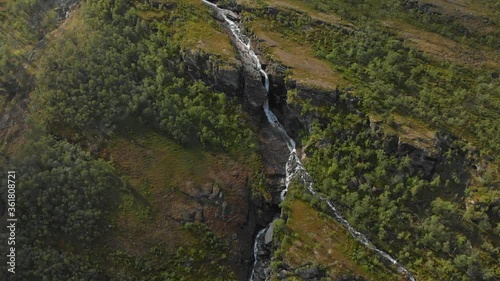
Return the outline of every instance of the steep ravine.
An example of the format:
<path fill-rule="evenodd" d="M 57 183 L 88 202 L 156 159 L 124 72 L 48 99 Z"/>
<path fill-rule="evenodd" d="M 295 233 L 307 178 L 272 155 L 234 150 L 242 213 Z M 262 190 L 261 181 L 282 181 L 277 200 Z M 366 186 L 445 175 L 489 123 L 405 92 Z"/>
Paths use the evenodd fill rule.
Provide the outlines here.
<path fill-rule="evenodd" d="M 304 183 L 312 195 L 316 196 L 327 203 L 335 217 L 351 234 L 358 241 L 370 249 L 376 252 L 391 263 L 396 266 L 397 270 L 405 274 L 409 280 L 416 280 L 410 272 L 395 259 L 385 252 L 379 249 L 372 243 L 368 240 L 366 236 L 353 228 L 338 212 L 332 202 L 316 192 L 314 189 L 312 179 L 304 168 L 297 154 L 295 141 L 288 135 L 285 129 L 276 116 L 271 110 L 269 106 L 269 100 L 265 97 L 259 95 L 254 99 L 250 99 L 252 102 L 252 106 L 258 105 L 262 100 L 263 109 L 269 123 L 273 128 L 281 136 L 282 140 L 287 146 L 290 152 L 286 165 L 286 169 L 285 187 L 282 191 L 280 197 L 284 201 L 291 180 L 298 177 L 300 182 Z M 242 34 L 241 30 L 238 24 L 230 18 L 237 18 L 232 11 L 226 10 L 219 8 L 214 4 L 204 0 L 202 1 L 212 8 L 217 18 L 221 19 L 225 25 L 231 32 L 235 44 L 241 57 L 244 58 L 243 63 L 246 73 L 250 73 L 253 79 L 250 80 L 255 80 L 255 70 L 263 77 L 266 96 L 269 94 L 269 78 L 267 74 L 263 69 L 260 61 L 251 47 L 251 43 L 249 38 Z M 266 273 L 262 276 L 262 269 L 257 267 L 263 263 L 259 260 L 259 241 L 264 236 L 268 236 L 273 224 L 272 222 L 269 227 L 264 231 L 260 231 L 257 236 L 254 245 L 254 256 L 256 260 L 252 272 L 250 276 L 250 280 L 264 280 L 268 277 Z"/>

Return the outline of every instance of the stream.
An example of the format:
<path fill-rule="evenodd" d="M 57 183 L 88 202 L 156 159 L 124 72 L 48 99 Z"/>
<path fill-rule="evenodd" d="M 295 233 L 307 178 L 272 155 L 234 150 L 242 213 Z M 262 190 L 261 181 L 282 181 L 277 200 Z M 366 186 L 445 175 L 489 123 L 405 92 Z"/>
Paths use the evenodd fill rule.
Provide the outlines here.
<path fill-rule="evenodd" d="M 334 205 L 332 201 L 317 193 L 313 187 L 313 182 L 311 177 L 305 169 L 297 154 L 295 141 L 290 137 L 274 113 L 270 110 L 268 98 L 262 106 L 268 121 L 280 134 L 287 146 L 290 152 L 286 165 L 285 189 L 281 193 L 281 200 L 284 200 L 290 184 L 294 178 L 299 177 L 300 182 L 306 185 L 310 193 L 314 196 L 327 203 L 337 221 L 345 227 L 356 240 L 375 252 L 395 266 L 398 272 L 403 273 L 407 276 L 408 280 L 415 281 L 417 280 L 408 270 L 389 254 L 378 248 L 363 234 L 352 227 L 346 219 L 342 217 Z M 227 26 L 230 30 L 234 38 L 243 46 L 243 50 L 239 49 L 240 52 L 247 52 L 240 55 L 249 55 L 252 59 L 257 69 L 261 74 L 264 79 L 264 88 L 269 95 L 269 79 L 267 74 L 263 69 L 259 59 L 251 47 L 250 39 L 243 34 L 239 25 L 227 17 L 233 12 L 223 9 L 208 1 L 201 0 L 206 4 L 220 14 L 223 18 Z M 255 269 L 258 259 L 258 243 L 269 226 L 258 232 L 254 242 L 254 262 L 251 274 L 248 280 L 254 281 Z"/>

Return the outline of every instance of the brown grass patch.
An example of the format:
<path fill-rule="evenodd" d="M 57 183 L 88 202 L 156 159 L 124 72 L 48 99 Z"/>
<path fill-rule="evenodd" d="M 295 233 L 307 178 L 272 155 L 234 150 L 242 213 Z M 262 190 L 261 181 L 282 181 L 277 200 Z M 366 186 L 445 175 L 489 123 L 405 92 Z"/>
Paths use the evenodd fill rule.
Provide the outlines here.
<path fill-rule="evenodd" d="M 431 128 L 425 123 L 422 121 L 396 114 L 392 114 L 389 119 L 384 122 L 381 127 L 387 134 L 396 135 L 401 139 L 401 141 L 422 149 L 429 151 L 435 151 L 435 140 L 436 130 Z M 385 119 L 381 117 L 373 114 L 369 116 L 371 122 L 379 122 Z"/>
<path fill-rule="evenodd" d="M 260 42 L 261 47 L 266 48 L 273 57 L 273 59 L 278 61 L 290 68 L 291 72 L 290 78 L 300 83 L 317 88 L 328 90 L 333 90 L 340 86 L 348 84 L 341 74 L 333 70 L 333 67 L 328 63 L 315 57 L 315 53 L 312 47 L 300 44 L 286 38 L 282 34 L 267 30 L 268 23 L 264 21 L 254 21 L 252 26 L 254 34 L 263 41 Z"/>
<path fill-rule="evenodd" d="M 220 55 L 226 62 L 236 63 L 237 59 L 236 51 L 231 42 L 229 35 L 225 32 L 217 30 L 209 25 L 205 22 L 195 22 L 191 21 L 186 23 L 178 32 L 185 34 L 183 44 L 187 48 L 193 50 L 200 50 L 207 53 Z"/>
<path fill-rule="evenodd" d="M 157 0 L 156 2 L 170 5 L 169 9 L 163 9 L 153 8 L 143 3 L 137 3 L 138 15 L 146 21 L 156 21 L 169 22 L 169 24 L 162 26 L 172 35 L 172 39 L 178 41 L 184 48 L 195 52 L 199 51 L 220 56 L 225 62 L 236 63 L 237 59 L 237 54 L 235 48 L 233 47 L 229 36 L 216 20 L 211 17 L 212 10 L 200 0 L 170 1 Z"/>
<path fill-rule="evenodd" d="M 305 13 L 313 19 L 328 23 L 335 24 L 351 24 L 346 21 L 343 21 L 340 15 L 335 14 L 331 12 L 325 13 L 319 11 L 310 6 L 308 1 L 296 0 L 286 0 L 288 1 L 280 0 L 270 0 L 265 2 L 268 6 L 272 7 L 281 8 L 297 11 Z M 247 0 L 239 1 L 242 5 L 249 7 L 258 7 L 254 1 Z"/>
<path fill-rule="evenodd" d="M 495 11 L 480 3 L 476 0 L 423 0 L 422 3 L 426 3 L 435 5 L 439 7 L 446 13 L 453 16 L 459 16 L 468 14 L 476 16 L 484 16 L 495 17 Z"/>
<path fill-rule="evenodd" d="M 230 255 L 236 255 L 234 259 L 239 259 L 240 247 L 245 240 L 233 240 L 232 235 L 237 233 L 239 237 L 244 237 L 245 226 L 247 222 L 249 189 L 246 184 L 251 173 L 247 166 L 223 154 L 206 152 L 198 148 L 185 148 L 150 130 L 131 125 L 129 129 L 124 129 L 117 134 L 103 153 L 125 175 L 130 187 L 122 192 L 119 210 L 114 215 L 114 222 L 116 229 L 111 236 L 115 247 L 137 256 L 144 255 L 153 245 L 164 244 L 164 251 L 168 254 L 174 253 L 178 247 L 196 247 L 200 237 L 193 237 L 192 233 L 182 227 L 185 222 L 206 223 L 215 234 L 232 243 Z M 236 264 L 229 259 L 228 264 Z"/>
<path fill-rule="evenodd" d="M 8 0 L 0 0 L 0 12 L 5 12 L 7 9 Z"/>
<path fill-rule="evenodd" d="M 394 274 L 382 268 L 377 268 L 376 274 L 370 273 L 350 258 L 350 254 L 353 250 L 353 248 L 358 242 L 353 239 L 345 228 L 333 219 L 323 216 L 306 202 L 296 200 L 290 203 L 291 213 L 287 223 L 287 228 L 294 233 L 295 238 L 292 238 L 291 246 L 286 250 L 284 256 L 287 262 L 294 267 L 299 267 L 308 262 L 314 262 L 326 266 L 333 280 L 346 273 L 352 273 L 373 280 L 399 280 Z"/>
<path fill-rule="evenodd" d="M 500 66 L 500 55 L 492 51 L 476 49 L 473 49 L 436 33 L 425 31 L 413 25 L 398 20 L 391 19 L 382 22 L 382 25 L 393 31 L 399 36 L 405 39 L 405 41 L 419 50 L 429 55 L 434 59 L 442 61 L 450 61 L 457 64 L 479 68 L 485 68 L 498 69 Z"/>

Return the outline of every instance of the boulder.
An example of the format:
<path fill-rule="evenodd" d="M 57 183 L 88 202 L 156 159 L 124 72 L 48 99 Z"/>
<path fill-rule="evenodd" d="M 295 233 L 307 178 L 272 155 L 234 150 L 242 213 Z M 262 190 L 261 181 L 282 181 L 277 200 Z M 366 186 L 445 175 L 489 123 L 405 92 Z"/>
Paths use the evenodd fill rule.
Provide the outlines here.
<path fill-rule="evenodd" d="M 271 223 L 266 231 L 264 238 L 264 241 L 265 245 L 270 245 L 273 241 L 274 223 L 275 222 Z"/>

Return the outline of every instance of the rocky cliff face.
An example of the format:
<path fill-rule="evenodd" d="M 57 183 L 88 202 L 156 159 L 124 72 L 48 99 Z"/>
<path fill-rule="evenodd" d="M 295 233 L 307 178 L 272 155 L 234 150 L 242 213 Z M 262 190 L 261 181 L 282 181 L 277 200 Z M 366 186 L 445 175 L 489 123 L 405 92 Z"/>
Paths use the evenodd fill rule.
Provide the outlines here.
<path fill-rule="evenodd" d="M 284 189 L 285 165 L 289 152 L 287 147 L 280 135 L 268 122 L 262 109 L 262 105 L 266 98 L 265 91 L 259 74 L 255 70 L 255 66 L 249 57 L 243 58 L 241 63 L 225 65 L 223 61 L 209 54 L 197 53 L 186 50 L 182 53 L 182 60 L 186 65 L 187 70 L 190 76 L 195 79 L 201 79 L 210 85 L 216 90 L 226 93 L 227 95 L 240 101 L 243 107 L 250 115 L 255 125 L 258 129 L 257 136 L 260 144 L 258 150 L 262 158 L 263 170 L 266 177 L 266 188 L 271 195 L 271 198 L 252 198 L 248 192 L 248 202 L 242 205 L 247 205 L 248 211 L 244 216 L 240 211 L 239 225 L 242 231 L 236 232 L 237 250 L 241 253 L 233 255 L 240 261 L 235 261 L 241 268 L 240 280 L 244 280 L 243 276 L 248 276 L 251 270 L 252 250 L 253 240 L 258 230 L 269 224 L 280 211 L 279 207 L 281 190 Z M 191 221 L 202 221 L 210 224 L 204 202 L 199 208 L 188 213 L 188 218 L 182 218 Z M 206 192 L 202 194 L 193 194 L 203 202 L 222 201 L 217 204 L 222 208 L 225 201 L 212 193 L 207 186 Z M 270 246 L 273 241 L 268 241 L 267 246 L 260 247 L 259 256 L 270 256 Z M 268 271 L 269 260 L 261 259 L 260 269 Z"/>
<path fill-rule="evenodd" d="M 328 120 L 322 120 L 320 115 L 314 113 L 314 111 L 303 112 L 303 105 L 305 101 L 314 107 L 336 107 L 342 112 L 354 113 L 366 118 L 367 122 L 358 130 L 371 131 L 374 139 L 382 140 L 385 144 L 387 154 L 394 155 L 400 158 L 407 157 L 410 161 L 410 169 L 404 173 L 414 176 L 418 175 L 427 180 L 431 181 L 439 177 L 442 183 L 452 183 L 447 191 L 443 191 L 443 196 L 456 197 L 463 197 L 465 190 L 474 177 L 481 177 L 481 172 L 484 168 L 477 151 L 466 148 L 465 143 L 447 131 L 437 131 L 432 138 L 416 141 L 410 139 L 406 136 L 391 133 L 386 130 L 387 124 L 369 121 L 368 116 L 361 111 L 361 100 L 348 94 L 343 94 L 339 91 L 324 91 L 297 84 L 293 81 L 289 81 L 284 85 L 280 83 L 279 72 L 272 74 L 272 84 L 277 88 L 286 90 L 271 92 L 274 96 L 269 98 L 278 101 L 273 104 L 273 109 L 290 134 L 297 140 L 298 131 L 306 134 L 310 131 L 312 122 L 317 121 L 324 124 Z M 300 276 L 301 280 L 320 280 L 322 272 L 315 268 L 293 268 L 283 263 L 279 272 L 272 272 L 271 274 L 281 280 L 291 276 Z M 280 241 L 261 242 L 261 247 L 268 252 L 273 252 L 278 246 L 273 244 Z M 263 261 L 261 267 L 257 267 L 261 275 L 270 274 Z M 364 179 L 360 178 L 353 182 L 354 186 L 361 184 Z M 285 94 L 294 91 L 292 100 Z M 393 122 L 390 126 L 398 127 L 403 125 Z M 266 261 L 265 251 L 261 251 L 263 255 L 261 259 Z M 307 147 L 303 152 L 303 157 L 307 157 Z M 422 141 L 428 145 L 421 145 Z M 354 276 L 352 280 L 359 280 Z M 348 281 L 352 277 L 346 277 Z"/>
<path fill-rule="evenodd" d="M 238 61 L 227 63 L 215 56 L 210 54 L 199 52 L 194 52 L 190 50 L 183 50 L 181 53 L 181 59 L 186 65 L 187 73 L 194 79 L 200 79 L 213 86 L 215 90 L 223 92 L 231 96 L 237 97 L 241 95 L 242 64 Z"/>
<path fill-rule="evenodd" d="M 266 99 L 266 92 L 263 85 L 261 75 L 258 70 L 258 67 L 254 64 L 256 63 L 248 52 L 246 47 L 238 40 L 234 36 L 230 36 L 231 40 L 239 55 L 239 59 L 241 63 L 238 68 L 239 80 L 240 97 L 244 99 L 243 105 L 249 110 L 255 113 L 260 111 L 262 105 Z M 228 34 L 231 27 L 226 24 L 228 23 L 224 20 L 224 16 L 236 22 L 239 22 L 239 15 L 233 12 L 226 10 L 223 16 L 222 11 L 213 9 L 212 11 L 213 17 L 220 21 L 220 23 L 226 27 Z M 230 76 L 234 78 L 234 75 L 228 75 Z"/>
<path fill-rule="evenodd" d="M 228 263 L 237 274 L 238 280 L 245 280 L 248 275 L 248 271 L 252 264 L 252 249 L 253 233 L 256 227 L 258 217 L 251 200 L 251 191 L 249 181 L 250 175 L 248 170 L 230 159 L 227 163 L 228 170 L 215 171 L 211 172 L 214 181 L 198 186 L 189 180 L 181 185 L 178 189 L 164 195 L 173 199 L 167 201 L 169 206 L 164 213 L 170 218 L 181 224 L 190 223 L 203 223 L 209 226 L 212 231 L 222 237 L 229 247 L 229 258 Z"/>
<path fill-rule="evenodd" d="M 313 122 L 327 123 L 321 116 L 313 111 L 303 112 L 305 102 L 314 107 L 336 107 L 345 112 L 355 113 L 367 119 L 366 126 L 359 130 L 371 130 L 373 138 L 383 140 L 386 144 L 386 153 L 401 157 L 410 157 L 411 169 L 408 173 L 414 175 L 419 174 L 429 181 L 440 175 L 443 180 L 454 180 L 464 183 L 468 182 L 469 170 L 477 159 L 461 148 L 456 139 L 447 133 L 438 133 L 430 142 L 434 144 L 432 148 L 419 146 L 395 134 L 387 134 L 380 122 L 368 122 L 368 116 L 361 112 L 360 100 L 348 93 L 343 94 L 338 90 L 328 91 L 314 88 L 285 79 L 287 66 L 272 62 L 264 62 L 270 81 L 269 99 L 271 108 L 292 138 L 296 140 L 299 148 L 301 147 L 299 137 L 310 132 Z M 285 166 L 288 156 L 288 150 L 280 136 L 267 122 L 261 107 L 266 98 L 261 76 L 255 63 L 241 43 L 233 38 L 233 44 L 240 55 L 240 63 L 225 66 L 206 55 L 188 53 L 183 57 L 193 77 L 199 77 L 213 85 L 216 89 L 238 98 L 259 128 L 258 135 L 260 143 L 259 151 L 262 157 L 268 188 L 272 196 L 269 200 L 254 199 L 250 207 L 254 213 L 258 213 L 252 232 L 256 233 L 255 225 L 263 226 L 270 222 L 275 214 L 280 211 L 275 207 L 280 203 L 279 194 L 284 187 Z M 255 280 L 264 280 L 272 274 L 279 279 L 285 279 L 290 276 L 299 276 L 304 280 L 319 280 L 325 274 L 315 267 L 293 268 L 284 266 L 280 272 L 271 272 L 270 265 L 271 256 L 276 246 L 272 236 L 272 224 L 258 240 L 258 261 L 255 267 Z M 238 15 L 230 14 L 233 20 L 238 20 Z M 222 15 L 213 15 L 223 22 Z M 303 157 L 307 157 L 307 147 L 303 152 Z M 358 179 L 353 184 L 360 184 L 363 179 Z M 453 155 L 448 154 L 450 150 L 456 151 Z M 259 46 L 253 46 L 254 50 Z M 293 91 L 293 97 L 289 96 Z"/>

